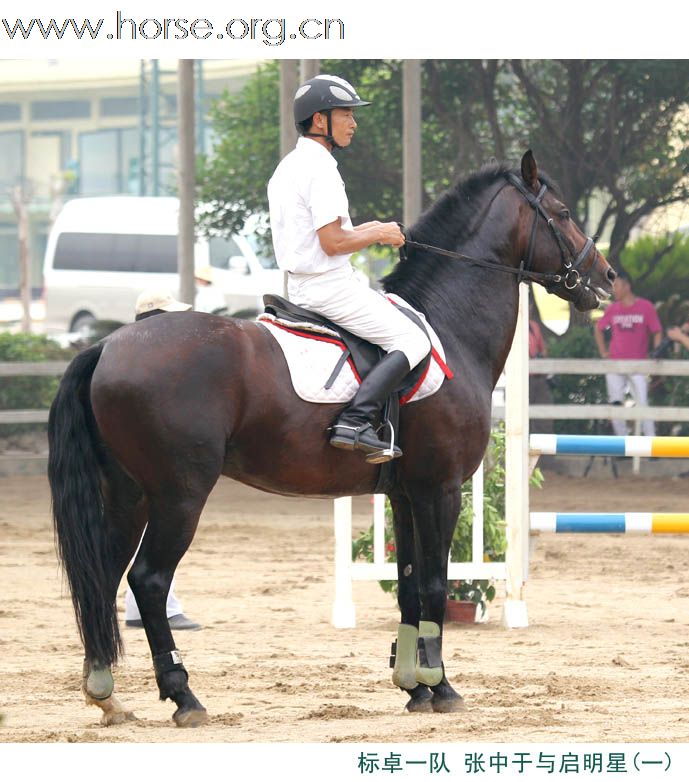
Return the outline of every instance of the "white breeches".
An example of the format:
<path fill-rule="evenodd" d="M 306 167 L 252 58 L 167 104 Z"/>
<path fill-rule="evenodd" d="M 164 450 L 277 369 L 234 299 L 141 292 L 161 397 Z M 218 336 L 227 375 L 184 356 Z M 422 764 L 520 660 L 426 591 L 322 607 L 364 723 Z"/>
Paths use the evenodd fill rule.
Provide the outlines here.
<path fill-rule="evenodd" d="M 614 403 L 624 403 L 626 391 L 628 387 L 637 406 L 642 407 L 647 406 L 648 400 L 648 380 L 646 375 L 642 374 L 623 375 L 619 374 L 605 374 L 609 402 Z M 623 436 L 628 434 L 626 422 L 622 420 L 612 420 L 612 427 L 616 435 Z M 648 436 L 655 436 L 654 420 L 645 420 L 641 422 L 643 435 Z"/>
<path fill-rule="evenodd" d="M 431 343 L 421 329 L 417 326 L 380 293 L 370 288 L 359 279 L 351 266 L 346 266 L 319 274 L 289 274 L 288 293 L 292 303 L 320 314 L 353 333 L 383 348 L 386 352 L 401 351 L 407 358 L 412 369 L 431 351 Z"/>
<path fill-rule="evenodd" d="M 173 578 L 167 598 L 166 605 L 166 614 L 168 618 L 183 613 L 182 605 L 174 592 L 175 584 L 175 579 Z M 132 590 L 128 586 L 125 596 L 125 620 L 140 620 L 141 616 Z"/>

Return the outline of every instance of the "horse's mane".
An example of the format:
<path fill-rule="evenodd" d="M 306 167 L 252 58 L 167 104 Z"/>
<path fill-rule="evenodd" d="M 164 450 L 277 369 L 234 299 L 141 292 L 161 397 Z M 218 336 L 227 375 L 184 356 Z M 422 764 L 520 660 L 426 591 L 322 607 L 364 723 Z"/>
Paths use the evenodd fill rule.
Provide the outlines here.
<path fill-rule="evenodd" d="M 470 238 L 479 228 L 491 201 L 485 195 L 495 184 L 504 182 L 508 174 L 520 175 L 520 170 L 505 162 L 493 162 L 486 165 L 463 180 L 459 180 L 438 198 L 436 202 L 424 212 L 408 233 L 413 241 L 453 250 L 462 242 Z M 401 260 L 390 273 L 381 280 L 385 290 L 398 294 L 414 306 L 430 315 L 429 309 L 433 309 L 433 299 L 446 299 L 448 292 L 438 281 L 439 275 L 454 261 L 418 248 L 409 248 L 406 260 Z M 557 190 L 557 186 L 546 176 L 539 172 L 539 177 L 550 189 Z M 496 189 L 492 196 L 500 192 Z"/>

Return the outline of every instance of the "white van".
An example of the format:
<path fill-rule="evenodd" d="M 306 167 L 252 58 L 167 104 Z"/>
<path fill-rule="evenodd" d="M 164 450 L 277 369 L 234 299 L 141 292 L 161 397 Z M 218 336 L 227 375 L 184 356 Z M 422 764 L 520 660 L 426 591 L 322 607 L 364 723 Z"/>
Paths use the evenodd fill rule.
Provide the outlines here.
<path fill-rule="evenodd" d="M 178 295 L 177 244 L 179 202 L 177 198 L 114 196 L 77 199 L 67 202 L 57 217 L 49 235 L 44 262 L 45 329 L 47 334 L 80 331 L 96 320 L 133 321 L 136 298 L 146 288 L 164 288 Z M 255 235 L 249 232 L 230 238 L 198 238 L 195 250 L 196 267 L 213 266 L 213 284 L 223 292 L 227 315 L 251 318 L 262 311 L 262 294 L 283 292 L 283 275 L 272 256 L 261 253 Z"/>

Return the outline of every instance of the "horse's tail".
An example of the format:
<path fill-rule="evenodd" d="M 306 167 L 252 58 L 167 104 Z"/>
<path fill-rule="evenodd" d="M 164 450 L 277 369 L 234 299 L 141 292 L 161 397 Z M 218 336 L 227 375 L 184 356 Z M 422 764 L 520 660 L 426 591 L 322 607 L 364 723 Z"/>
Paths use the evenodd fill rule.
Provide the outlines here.
<path fill-rule="evenodd" d="M 108 666 L 115 662 L 122 648 L 111 576 L 112 564 L 105 524 L 104 503 L 101 486 L 102 474 L 99 464 L 103 456 L 96 424 L 90 401 L 91 378 L 102 353 L 104 343 L 98 343 L 77 355 L 66 370 L 50 410 L 48 428 L 49 450 L 48 474 L 51 491 L 54 528 L 58 553 L 69 583 L 77 624 L 87 659 Z"/>

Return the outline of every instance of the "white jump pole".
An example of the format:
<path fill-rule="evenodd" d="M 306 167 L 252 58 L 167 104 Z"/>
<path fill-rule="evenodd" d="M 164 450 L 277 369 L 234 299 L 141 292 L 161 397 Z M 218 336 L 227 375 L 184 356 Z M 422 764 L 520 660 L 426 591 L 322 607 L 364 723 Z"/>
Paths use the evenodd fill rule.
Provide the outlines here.
<path fill-rule="evenodd" d="M 506 364 L 505 435 L 506 459 L 505 470 L 506 474 L 505 489 L 507 536 L 506 569 L 506 597 L 503 608 L 502 623 L 506 628 L 528 627 L 527 607 L 524 598 L 524 584 L 528 568 L 529 501 L 529 448 L 528 349 L 529 289 L 524 285 L 519 285 L 519 314 L 512 347 Z"/>
<path fill-rule="evenodd" d="M 356 624 L 356 612 L 354 603 L 351 572 L 352 562 L 352 496 L 334 499 L 335 569 L 334 599 L 332 611 L 332 625 L 337 628 L 354 628 Z"/>

